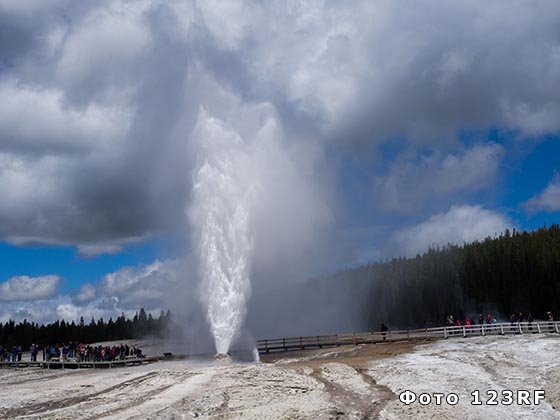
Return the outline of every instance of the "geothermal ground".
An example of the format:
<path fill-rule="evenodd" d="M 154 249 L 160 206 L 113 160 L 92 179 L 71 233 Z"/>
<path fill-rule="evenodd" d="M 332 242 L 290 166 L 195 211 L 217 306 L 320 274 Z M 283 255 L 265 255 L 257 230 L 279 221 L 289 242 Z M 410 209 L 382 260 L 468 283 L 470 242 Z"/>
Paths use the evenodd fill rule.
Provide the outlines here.
<path fill-rule="evenodd" d="M 204 360 L 164 361 L 142 366 L 110 369 L 46 370 L 37 368 L 1 369 L 0 418 L 17 419 L 242 419 L 360 419 L 364 418 L 407 419 L 427 418 L 440 419 L 502 419 L 507 418 L 560 419 L 560 362 L 557 357 L 560 340 L 558 335 L 459 338 L 419 344 L 407 343 L 390 343 L 326 349 L 264 356 L 262 363 L 242 363 Z M 406 405 L 397 396 L 406 389 L 415 393 L 456 393 L 460 400 L 456 405 L 430 403 L 424 406 L 416 402 Z M 538 405 L 517 405 L 517 390 L 530 390 L 533 403 L 533 390 L 545 390 L 545 399 Z M 505 405 L 500 394 L 497 406 L 487 406 L 487 390 L 514 390 L 514 404 Z M 482 406 L 471 405 L 474 390 L 479 390 Z M 152 355 L 148 347 L 144 346 L 146 355 Z"/>

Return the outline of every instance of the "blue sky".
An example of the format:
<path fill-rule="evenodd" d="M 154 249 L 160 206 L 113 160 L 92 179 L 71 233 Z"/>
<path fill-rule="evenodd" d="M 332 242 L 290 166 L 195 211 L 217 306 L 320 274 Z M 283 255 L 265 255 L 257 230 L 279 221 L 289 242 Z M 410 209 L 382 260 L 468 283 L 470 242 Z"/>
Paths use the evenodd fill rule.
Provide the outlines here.
<path fill-rule="evenodd" d="M 1 275 L 5 280 L 15 276 L 26 275 L 35 277 L 47 274 L 58 274 L 63 280 L 59 288 L 62 293 L 68 293 L 75 289 L 79 289 L 82 284 L 87 282 L 92 283 L 97 281 L 107 274 L 125 266 L 148 265 L 156 259 L 176 258 L 179 247 L 174 244 L 177 239 L 170 235 L 166 237 L 158 237 L 147 240 L 141 244 L 128 246 L 117 253 L 88 256 L 80 255 L 76 248 L 72 246 L 24 245 L 16 246 L 3 241 L 0 245 L 0 250 L 3 260 L 7 262 L 1 266 Z"/>
<path fill-rule="evenodd" d="M 282 2 L 262 2 L 248 8 L 241 2 L 196 1 L 110 0 L 102 3 L 56 0 L 51 2 L 5 0 L 0 7 L 0 321 L 26 318 L 38 321 L 133 314 L 142 306 L 155 313 L 162 309 L 195 306 L 199 292 L 200 237 L 193 206 L 194 175 L 201 162 L 212 157 L 212 135 L 233 143 L 232 154 L 247 148 L 235 164 L 237 188 L 250 190 L 258 199 L 248 207 L 252 243 L 251 282 L 265 288 L 277 276 L 298 279 L 393 256 L 421 253 L 431 245 L 469 242 L 513 228 L 531 230 L 558 222 L 560 213 L 560 70 L 559 3 L 544 0 L 538 9 L 523 1 L 469 2 L 355 2 L 344 4 L 318 0 L 287 6 Z"/>

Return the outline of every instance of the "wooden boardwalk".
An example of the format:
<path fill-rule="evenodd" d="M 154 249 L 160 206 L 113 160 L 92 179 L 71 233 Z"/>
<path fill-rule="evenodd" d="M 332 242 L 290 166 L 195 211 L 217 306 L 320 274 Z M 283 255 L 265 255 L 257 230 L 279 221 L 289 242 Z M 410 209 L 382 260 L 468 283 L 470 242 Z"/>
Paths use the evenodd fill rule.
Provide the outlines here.
<path fill-rule="evenodd" d="M 306 336 L 257 340 L 258 351 L 262 354 L 267 353 L 333 347 L 344 345 L 352 345 L 386 343 L 405 341 L 435 340 L 452 338 L 497 335 L 560 333 L 560 321 L 539 321 L 535 322 L 484 324 L 480 325 L 449 327 L 442 327 L 407 330 L 400 330 L 383 332 L 379 331 L 345 334 Z M 75 360 L 65 361 L 58 359 L 47 361 L 33 361 L 25 360 L 13 362 L 0 362 L 0 368 L 5 367 L 17 368 L 36 367 L 54 369 L 109 368 L 140 365 L 152 363 L 164 360 L 178 360 L 198 356 L 196 355 L 168 355 L 163 356 L 136 358 L 128 358 L 121 360 L 98 362 L 79 362 Z M 198 355 L 200 357 L 209 355 Z"/>
<path fill-rule="evenodd" d="M 288 338 L 263 339 L 256 342 L 259 353 L 266 353 L 283 351 L 312 349 L 345 345 L 373 344 L 377 343 L 420 340 L 434 340 L 458 337 L 467 337 L 493 335 L 528 334 L 560 333 L 560 321 L 539 321 L 534 322 L 483 324 L 479 325 L 450 327 L 442 327 L 408 330 L 402 330 L 382 332 L 372 332 L 345 334 L 292 337 Z"/>
<path fill-rule="evenodd" d="M 68 361 L 63 361 L 57 358 L 47 361 L 32 361 L 26 360 L 10 362 L 5 361 L 0 363 L 0 367 L 22 368 L 33 367 L 37 367 L 53 369 L 68 369 L 91 368 L 111 368 L 129 366 L 134 366 L 152 363 L 162 360 L 167 360 L 167 357 L 148 357 L 138 358 L 134 357 L 121 360 L 94 362 L 80 362 L 76 360 L 69 359 Z"/>

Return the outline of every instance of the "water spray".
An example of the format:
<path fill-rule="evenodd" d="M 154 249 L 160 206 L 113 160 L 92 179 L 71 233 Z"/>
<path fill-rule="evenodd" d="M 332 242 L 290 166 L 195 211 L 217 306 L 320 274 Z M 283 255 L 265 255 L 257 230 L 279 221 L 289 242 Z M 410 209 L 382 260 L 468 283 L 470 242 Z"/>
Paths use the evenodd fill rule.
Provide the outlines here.
<path fill-rule="evenodd" d="M 253 250 L 253 241 L 250 229 L 250 215 L 252 195 L 252 183 L 247 146 L 239 135 L 219 121 L 208 116 L 205 110 L 201 110 L 193 135 L 199 144 L 199 162 L 194 172 L 193 199 L 189 214 L 190 221 L 195 235 L 194 242 L 198 246 L 199 268 L 201 279 L 201 297 L 207 308 L 207 316 L 215 342 L 217 358 L 221 360 L 226 359 L 231 343 L 240 330 L 246 314 L 246 302 L 250 294 L 250 267 Z"/>

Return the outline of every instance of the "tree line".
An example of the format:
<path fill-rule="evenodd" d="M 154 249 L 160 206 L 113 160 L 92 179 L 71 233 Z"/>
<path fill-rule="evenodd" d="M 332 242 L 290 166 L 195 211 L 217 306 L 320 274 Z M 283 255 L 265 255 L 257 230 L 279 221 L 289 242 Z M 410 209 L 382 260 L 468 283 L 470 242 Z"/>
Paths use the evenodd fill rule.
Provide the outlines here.
<path fill-rule="evenodd" d="M 172 321 L 171 311 L 161 312 L 158 318 L 154 317 L 142 308 L 131 319 L 127 318 L 123 312 L 115 321 L 111 318 L 106 322 L 102 317 L 96 320 L 92 317 L 88 324 L 82 316 L 77 324 L 73 321 L 57 320 L 53 323 L 40 325 L 34 322 L 28 322 L 26 319 L 16 324 L 12 319 L 4 324 L 0 323 L 0 345 L 9 348 L 13 346 L 21 346 L 27 350 L 33 343 L 42 346 L 48 344 L 52 345 L 66 343 L 70 341 L 76 342 L 89 343 L 136 338 L 141 338 L 147 336 L 162 337 L 170 328 Z"/>
<path fill-rule="evenodd" d="M 358 315 L 358 328 L 369 330 L 379 329 L 380 322 L 390 323 L 394 327 L 420 327 L 444 324 L 446 316 L 451 314 L 458 318 L 490 313 L 504 322 L 511 313 L 532 314 L 535 319 L 546 319 L 546 312 L 552 311 L 556 320 L 560 314 L 560 225 L 554 224 L 549 227 L 545 226 L 533 232 L 507 230 L 500 235 L 460 246 L 450 244 L 442 247 L 435 247 L 413 258 L 396 258 L 346 270 L 325 278 L 313 280 L 312 295 L 305 298 L 323 301 L 323 307 L 327 307 L 329 299 L 344 300 L 347 311 Z"/>

